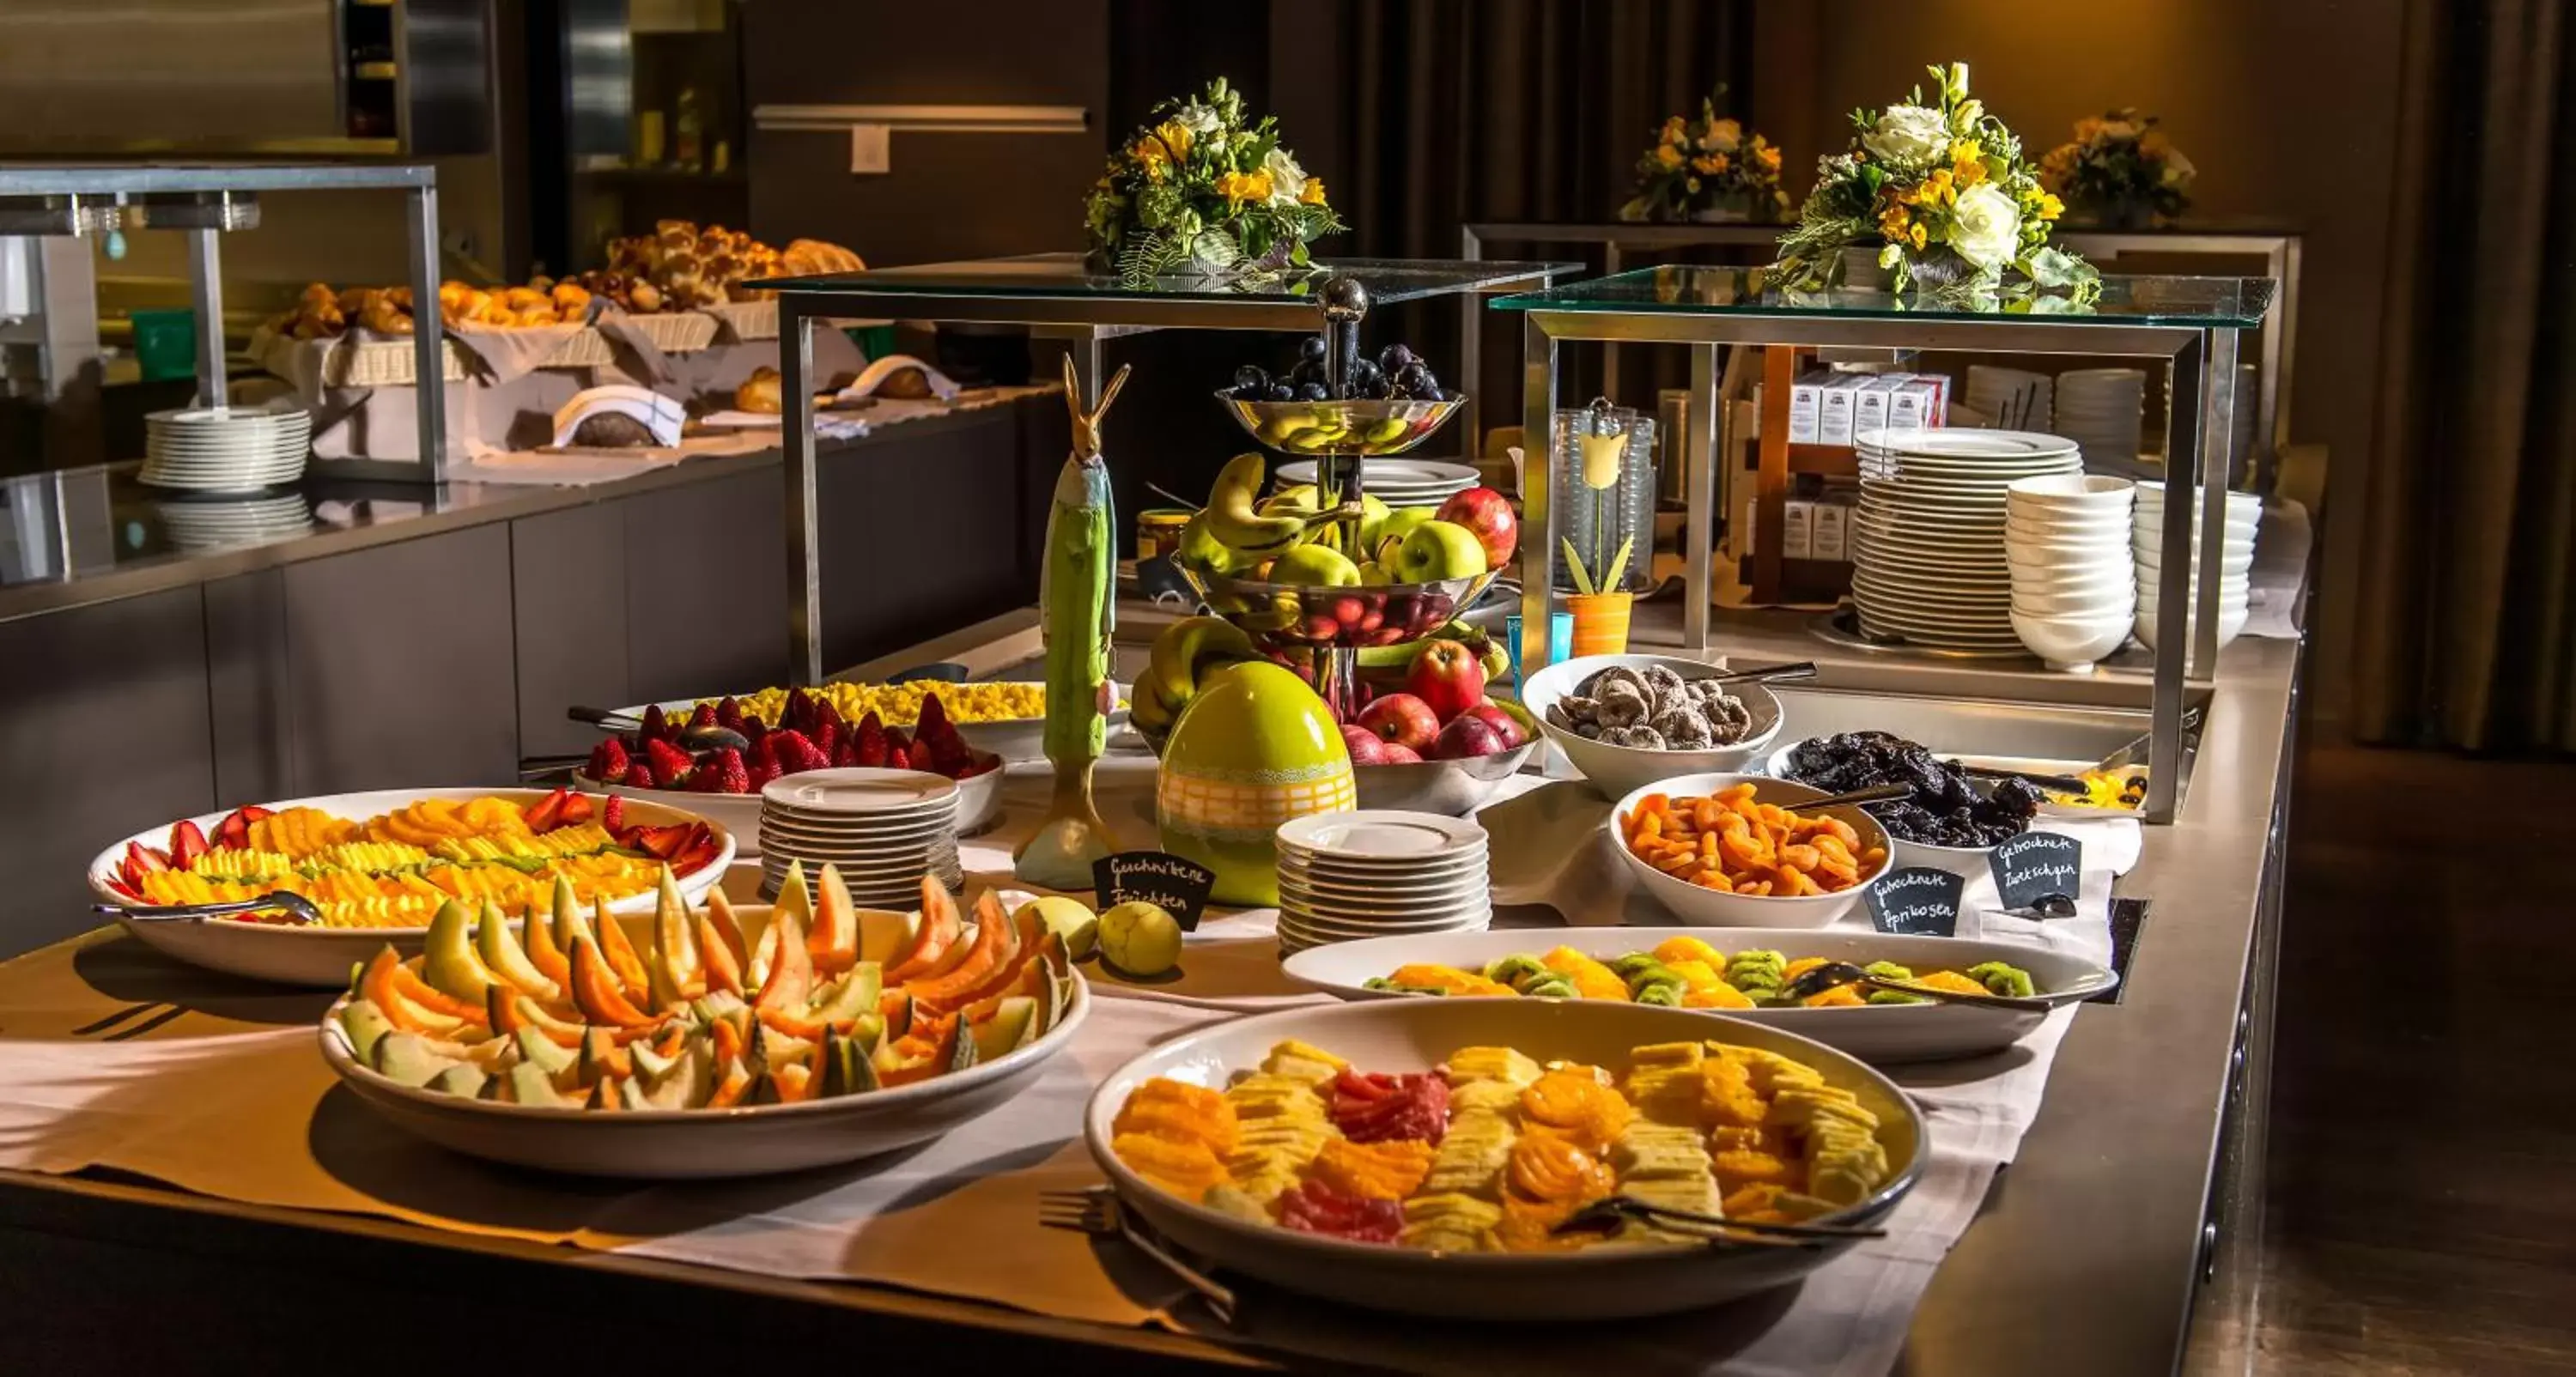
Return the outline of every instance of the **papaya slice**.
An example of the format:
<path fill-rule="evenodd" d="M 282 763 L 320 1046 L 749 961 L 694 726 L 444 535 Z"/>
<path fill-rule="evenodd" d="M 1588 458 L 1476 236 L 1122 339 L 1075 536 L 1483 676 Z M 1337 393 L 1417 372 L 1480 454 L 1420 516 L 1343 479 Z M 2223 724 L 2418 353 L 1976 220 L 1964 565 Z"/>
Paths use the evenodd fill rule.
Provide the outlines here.
<path fill-rule="evenodd" d="M 939 960 L 963 937 L 963 921 L 953 897 L 935 876 L 925 876 L 921 883 L 921 920 L 909 943 L 885 969 L 886 981 L 897 984 L 931 973 Z"/>
<path fill-rule="evenodd" d="M 707 990 L 712 991 L 720 990 L 739 996 L 745 993 L 744 976 L 737 951 L 724 940 L 724 935 L 710 916 L 703 914 L 698 917 L 699 940 L 705 967 Z"/>
<path fill-rule="evenodd" d="M 856 906 L 835 864 L 827 862 L 822 866 L 819 879 L 819 895 L 808 936 L 808 947 L 815 972 L 828 977 L 850 969 L 858 961 L 860 938 Z"/>
<path fill-rule="evenodd" d="M 721 946 L 729 957 L 733 968 L 738 974 L 748 969 L 748 947 L 741 927 L 730 901 L 719 887 L 707 891 L 705 907 L 701 915 L 702 933 L 710 928 L 716 936 L 716 942 L 708 945 Z"/>
<path fill-rule="evenodd" d="M 393 1030 L 440 1038 L 449 1038 L 466 1028 L 466 1021 L 427 1009 L 407 998 L 397 982 L 405 973 L 400 955 L 388 944 L 372 959 L 361 974 L 358 984 L 360 996 L 375 1004 Z"/>
<path fill-rule="evenodd" d="M 988 889 L 978 896 L 975 904 L 976 928 L 974 940 L 965 946 L 965 956 L 940 975 L 906 982 L 905 988 L 926 1010 L 942 1014 L 979 999 L 981 988 L 1007 972 L 1017 954 L 1018 941 L 1014 925 L 995 892 Z"/>
<path fill-rule="evenodd" d="M 405 1002 L 443 1017 L 469 1023 L 482 1023 L 485 1012 L 478 1004 L 449 995 L 430 985 L 409 964 L 397 964 L 391 978 L 393 988 Z"/>
<path fill-rule="evenodd" d="M 651 1025 L 658 1021 L 635 1006 L 624 993 L 597 946 L 588 937 L 575 938 L 571 960 L 571 994 L 586 1023 L 614 1028 L 631 1028 Z"/>
<path fill-rule="evenodd" d="M 814 970 L 808 943 L 795 915 L 781 911 L 773 914 L 773 928 L 777 934 L 770 965 L 755 1001 L 755 1008 L 764 1013 L 798 1014 L 803 1012 L 811 998 Z"/>
<path fill-rule="evenodd" d="M 592 925 L 600 955 L 630 1002 L 641 1004 L 650 999 L 650 980 L 642 958 L 608 909 L 608 900 L 596 898 Z"/>
<path fill-rule="evenodd" d="M 742 1104 L 748 1097 L 757 1078 L 740 1058 L 723 1061 L 715 1087 L 705 1107 L 712 1109 L 730 1108 Z"/>

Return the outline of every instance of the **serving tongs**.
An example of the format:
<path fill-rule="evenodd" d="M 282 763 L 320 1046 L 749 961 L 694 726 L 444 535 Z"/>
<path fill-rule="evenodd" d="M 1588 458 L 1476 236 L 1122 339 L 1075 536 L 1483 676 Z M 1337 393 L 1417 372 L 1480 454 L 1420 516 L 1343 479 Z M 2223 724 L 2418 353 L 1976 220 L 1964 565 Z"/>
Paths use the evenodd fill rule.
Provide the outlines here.
<path fill-rule="evenodd" d="M 1724 684 L 1744 682 L 1781 682 L 1814 678 L 1819 670 L 1814 662 L 1794 662 L 1775 665 L 1736 670 L 1731 670 L 1692 681 Z"/>
<path fill-rule="evenodd" d="M 737 750 L 748 749 L 749 741 L 742 733 L 717 725 L 698 726 L 682 725 L 676 744 L 682 749 L 694 752 L 730 747 Z M 596 707 L 576 706 L 567 709 L 567 717 L 572 721 L 597 726 L 604 730 L 623 733 L 641 731 L 642 720 L 632 715 Z"/>
<path fill-rule="evenodd" d="M 94 912 L 136 921 L 157 922 L 199 922 L 206 919 L 266 911 L 282 912 L 291 918 L 290 926 L 315 926 L 323 923 L 323 916 L 315 905 L 302 895 L 280 891 L 249 898 L 200 904 L 157 906 L 93 903 Z"/>
<path fill-rule="evenodd" d="M 1853 963 L 1829 960 L 1805 970 L 1781 987 L 1778 998 L 1794 1003 L 1836 987 L 1855 984 L 1930 1000 L 1938 1003 L 2001 1009 L 2017 1012 L 2049 1013 L 2056 1005 L 2047 1000 L 1987 994 L 1972 994 L 1931 988 L 1878 976 Z"/>
<path fill-rule="evenodd" d="M 1613 1195 L 1583 1207 L 1551 1231 L 1559 1234 L 1574 1232 L 1606 1233 L 1626 1222 L 1698 1232 L 1716 1241 L 1813 1248 L 1831 1241 L 1884 1238 L 1887 1231 L 1881 1227 L 1790 1223 L 1729 1218 L 1655 1205 L 1630 1197 Z"/>

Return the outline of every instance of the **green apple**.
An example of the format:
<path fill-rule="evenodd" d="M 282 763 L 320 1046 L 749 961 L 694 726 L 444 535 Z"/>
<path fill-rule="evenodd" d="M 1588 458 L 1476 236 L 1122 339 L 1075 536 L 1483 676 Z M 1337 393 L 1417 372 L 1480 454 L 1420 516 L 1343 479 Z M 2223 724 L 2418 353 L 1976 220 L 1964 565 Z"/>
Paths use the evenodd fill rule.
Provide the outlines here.
<path fill-rule="evenodd" d="M 1416 529 L 1434 519 L 1437 509 L 1428 507 L 1410 507 L 1388 511 L 1373 530 L 1363 527 L 1363 548 L 1377 553 L 1381 562 L 1391 562 L 1384 547 L 1391 541 L 1399 543 Z"/>
<path fill-rule="evenodd" d="M 1363 494 L 1361 501 L 1363 514 L 1360 521 L 1358 550 L 1373 551 L 1377 549 L 1384 537 L 1383 528 L 1394 512 L 1379 497 Z"/>
<path fill-rule="evenodd" d="M 1360 568 L 1345 555 L 1324 546 L 1311 544 L 1297 546 L 1279 557 L 1273 564 L 1269 576 L 1271 582 L 1300 586 L 1356 586 L 1362 581 Z"/>
<path fill-rule="evenodd" d="M 1454 523 L 1432 519 L 1421 524 L 1406 536 L 1396 553 L 1395 572 L 1405 583 L 1423 583 L 1481 575 L 1488 569 L 1484 545 L 1473 531 Z"/>
<path fill-rule="evenodd" d="M 1382 586 L 1394 583 L 1394 576 L 1385 565 L 1376 560 L 1368 560 L 1359 564 L 1360 580 L 1361 584 L 1369 586 Z"/>

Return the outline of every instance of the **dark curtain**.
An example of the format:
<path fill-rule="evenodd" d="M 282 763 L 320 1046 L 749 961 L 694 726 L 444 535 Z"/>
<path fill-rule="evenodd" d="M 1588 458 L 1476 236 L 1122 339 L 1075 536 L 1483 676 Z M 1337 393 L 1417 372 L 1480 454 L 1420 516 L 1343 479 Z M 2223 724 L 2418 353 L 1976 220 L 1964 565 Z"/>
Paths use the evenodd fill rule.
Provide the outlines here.
<path fill-rule="evenodd" d="M 2366 492 L 2363 578 L 2355 647 L 2357 735 L 2367 741 L 2500 751 L 2576 749 L 2576 314 L 2576 256 L 2566 230 L 2576 206 L 2576 85 L 2563 6 L 2556 0 L 2416 0 L 2410 7 L 2405 55 L 2378 438 Z"/>
<path fill-rule="evenodd" d="M 1330 160 L 1332 199 L 1354 230 L 1328 246 L 1333 254 L 1454 259 L 1462 223 L 1481 221 L 1605 221 L 1628 196 L 1635 162 L 1670 113 L 1696 114 L 1700 100 L 1727 84 L 1723 113 L 1752 109 L 1751 4 L 1741 0 L 1341 0 L 1336 10 L 1344 116 Z M 1488 323 L 1485 378 L 1452 380 L 1495 397 L 1517 398 L 1515 319 Z M 1455 337 L 1454 307 L 1405 313 L 1408 336 L 1442 350 Z M 1652 408 L 1652 386 L 1685 384 L 1677 352 L 1668 378 L 1633 369 L 1628 402 Z M 1584 257 L 1562 247 L 1512 245 L 1487 250 L 1499 256 Z M 1590 385 L 1585 357 L 1566 396 Z"/>

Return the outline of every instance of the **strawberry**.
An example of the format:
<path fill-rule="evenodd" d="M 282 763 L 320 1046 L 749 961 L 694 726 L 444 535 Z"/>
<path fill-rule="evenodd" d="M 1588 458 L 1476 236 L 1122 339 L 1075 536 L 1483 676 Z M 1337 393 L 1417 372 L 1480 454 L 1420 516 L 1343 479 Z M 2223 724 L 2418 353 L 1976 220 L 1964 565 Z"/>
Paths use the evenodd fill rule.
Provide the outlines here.
<path fill-rule="evenodd" d="M 271 810 L 252 805 L 246 805 L 235 810 L 219 823 L 212 838 L 213 846 L 219 849 L 245 849 L 249 846 L 248 827 L 250 823 L 273 815 Z"/>
<path fill-rule="evenodd" d="M 937 773 L 936 764 L 931 747 L 927 742 L 916 739 L 911 745 L 908 752 L 909 768 L 922 772 Z"/>
<path fill-rule="evenodd" d="M 648 789 L 657 787 L 649 761 L 640 756 L 631 761 L 627 775 L 624 782 L 628 787 Z"/>
<path fill-rule="evenodd" d="M 717 701 L 714 710 L 714 720 L 719 726 L 748 735 L 747 726 L 748 719 L 737 699 L 729 694 Z"/>
<path fill-rule="evenodd" d="M 749 771 L 740 752 L 730 746 L 715 750 L 698 773 L 708 782 L 705 787 L 707 792 L 741 795 L 751 792 Z"/>
<path fill-rule="evenodd" d="M 835 767 L 845 768 L 858 765 L 857 738 L 855 732 L 841 736 L 837 743 L 832 758 Z"/>
<path fill-rule="evenodd" d="M 656 738 L 646 741 L 646 754 L 657 787 L 669 789 L 681 787 L 695 763 L 691 756 L 666 740 Z"/>
<path fill-rule="evenodd" d="M 568 790 L 558 787 L 526 813 L 526 821 L 533 832 L 541 833 L 550 831 L 560 825 L 560 815 Z"/>
<path fill-rule="evenodd" d="M 715 706 L 711 703 L 702 702 L 694 709 L 687 725 L 688 730 L 701 730 L 718 725 Z"/>
<path fill-rule="evenodd" d="M 856 740 L 853 763 L 861 767 L 883 768 L 888 760 L 886 730 L 878 713 L 871 709 L 861 720 L 854 732 Z"/>
<path fill-rule="evenodd" d="M 956 778 L 973 764 L 972 753 L 962 735 L 949 719 L 938 697 L 934 694 L 926 697 L 916 729 L 916 742 L 928 744 L 939 773 Z"/>
<path fill-rule="evenodd" d="M 626 747 L 617 737 L 605 738 L 595 746 L 584 771 L 590 778 L 607 784 L 623 780 L 627 774 L 630 760 Z"/>
<path fill-rule="evenodd" d="M 780 777 L 781 771 L 774 761 L 763 758 L 755 758 L 749 763 L 746 793 L 759 793 L 771 782 Z"/>
<path fill-rule="evenodd" d="M 830 758 L 819 750 L 811 739 L 799 730 L 786 729 L 771 733 L 765 742 L 782 774 L 790 774 L 831 767 Z"/>
<path fill-rule="evenodd" d="M 670 740 L 673 734 L 658 704 L 647 707 L 641 720 L 642 725 L 638 733 L 639 739 L 646 743 L 657 740 Z"/>
<path fill-rule="evenodd" d="M 192 870 L 195 861 L 210 849 L 202 831 L 194 821 L 183 820 L 172 827 L 169 840 L 169 853 L 172 867 L 181 870 Z"/>
<path fill-rule="evenodd" d="M 129 889 L 139 894 L 143 888 L 143 877 L 151 873 L 169 869 L 168 858 L 164 853 L 136 842 L 130 842 L 118 871 Z"/>
<path fill-rule="evenodd" d="M 827 758 L 836 756 L 838 745 L 845 735 L 844 724 L 836 713 L 826 710 L 818 715 L 814 730 L 810 734 L 817 749 Z"/>
<path fill-rule="evenodd" d="M 624 799 L 620 796 L 610 795 L 602 808 L 600 821 L 603 830 L 613 837 L 618 837 L 624 826 Z"/>
<path fill-rule="evenodd" d="M 590 795 L 575 792 L 568 795 L 559 818 L 559 825 L 568 827 L 590 822 L 595 814 L 595 806 Z"/>

